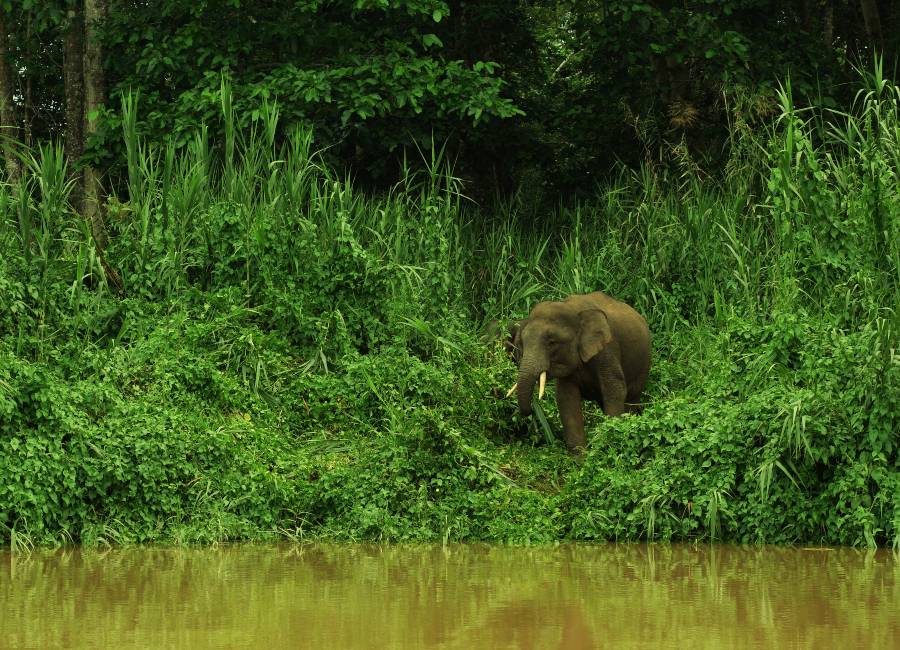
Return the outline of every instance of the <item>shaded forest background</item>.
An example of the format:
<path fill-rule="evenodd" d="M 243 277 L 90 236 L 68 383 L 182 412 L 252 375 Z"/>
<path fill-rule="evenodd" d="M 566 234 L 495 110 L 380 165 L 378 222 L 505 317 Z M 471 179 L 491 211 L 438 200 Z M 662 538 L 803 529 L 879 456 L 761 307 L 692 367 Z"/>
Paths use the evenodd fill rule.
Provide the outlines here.
<path fill-rule="evenodd" d="M 152 142 L 184 145 L 200 122 L 221 135 L 221 78 L 226 76 L 234 93 L 235 128 L 261 124 L 260 101 L 278 101 L 283 134 L 299 123 L 310 127 L 331 163 L 347 171 L 365 187 L 384 189 L 399 179 L 404 162 L 420 163 L 416 149 L 444 143 L 470 194 L 481 199 L 518 194 L 528 203 L 556 202 L 559 195 L 590 194 L 618 161 L 633 166 L 648 161 L 664 164 L 681 155 L 714 172 L 727 156 L 729 118 L 762 121 L 774 113 L 776 83 L 790 74 L 797 99 L 827 108 L 845 107 L 853 96 L 853 67 L 885 53 L 887 70 L 893 69 L 900 42 L 900 5 L 884 0 L 720 0 L 695 2 L 444 0 L 149 0 L 5 0 L 0 6 L 0 91 L 7 172 L 15 178 L 19 164 L 14 142 L 28 145 L 64 137 L 67 154 L 83 175 L 84 212 L 97 219 L 97 192 L 123 188 L 122 95 L 140 94 L 139 134 Z"/>

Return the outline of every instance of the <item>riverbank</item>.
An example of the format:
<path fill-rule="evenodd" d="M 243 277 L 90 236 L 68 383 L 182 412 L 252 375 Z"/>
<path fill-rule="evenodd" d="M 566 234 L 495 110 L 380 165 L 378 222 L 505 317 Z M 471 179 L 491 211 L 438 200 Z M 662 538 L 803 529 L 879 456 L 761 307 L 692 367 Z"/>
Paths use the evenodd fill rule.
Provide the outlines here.
<path fill-rule="evenodd" d="M 463 189 L 436 157 L 428 174 L 412 174 L 388 197 L 363 196 L 320 164 L 307 133 L 296 131 L 280 149 L 260 135 L 225 146 L 236 158 L 219 165 L 202 133 L 186 149 L 157 151 L 128 137 L 128 202 L 109 202 L 106 262 L 121 277 L 124 296 L 105 270 L 81 219 L 68 210 L 63 154 L 51 146 L 36 152 L 23 184 L 0 190 L 0 309 L 0 544 L 204 543 L 227 540 L 313 539 L 398 541 L 717 540 L 744 542 L 876 545 L 900 544 L 900 366 L 897 355 L 900 218 L 898 163 L 886 138 L 898 128 L 894 95 L 859 105 L 854 125 L 882 124 L 863 141 L 822 140 L 813 117 L 797 111 L 784 93 L 779 118 L 763 133 L 735 131 L 731 163 L 723 178 L 710 179 L 688 164 L 676 173 L 662 164 L 623 174 L 590 201 L 536 217 L 513 205 L 488 216 L 466 203 Z M 588 409 L 589 453 L 578 463 L 564 452 L 552 398 L 544 402 L 544 417 L 520 420 L 513 401 L 500 399 L 516 374 L 497 341 L 483 338 L 484 322 L 522 317 L 534 302 L 599 288 L 631 303 L 648 318 L 654 337 L 654 361 L 643 414 L 609 420 Z"/>

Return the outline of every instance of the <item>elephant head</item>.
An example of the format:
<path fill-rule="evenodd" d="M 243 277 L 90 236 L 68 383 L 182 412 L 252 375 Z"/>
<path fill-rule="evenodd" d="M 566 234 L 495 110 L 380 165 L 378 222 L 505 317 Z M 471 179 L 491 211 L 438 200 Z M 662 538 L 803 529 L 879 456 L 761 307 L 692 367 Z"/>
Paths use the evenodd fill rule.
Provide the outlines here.
<path fill-rule="evenodd" d="M 545 302 L 537 305 L 526 320 L 521 322 L 512 337 L 512 345 L 519 367 L 518 380 L 508 394 L 517 391 L 519 411 L 527 417 L 532 411 L 531 401 L 535 384 L 539 384 L 539 398 L 543 397 L 546 380 L 570 377 L 580 371 L 587 362 L 603 350 L 612 340 L 611 328 L 606 315 L 601 308 L 579 309 L 580 305 L 567 302 Z"/>

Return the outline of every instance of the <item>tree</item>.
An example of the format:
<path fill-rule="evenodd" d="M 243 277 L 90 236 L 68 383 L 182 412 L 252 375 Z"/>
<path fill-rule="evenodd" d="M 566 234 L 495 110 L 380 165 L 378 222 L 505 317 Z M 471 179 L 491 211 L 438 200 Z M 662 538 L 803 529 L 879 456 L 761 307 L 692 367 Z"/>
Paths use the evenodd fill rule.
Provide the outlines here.
<path fill-rule="evenodd" d="M 0 138 L 2 138 L 4 159 L 8 181 L 15 183 L 18 179 L 20 171 L 19 161 L 16 150 L 16 144 L 20 138 L 20 125 L 21 121 L 18 107 L 14 99 L 16 75 L 14 75 L 8 43 L 7 17 L 0 10 L 0 128 Z"/>
<path fill-rule="evenodd" d="M 108 77 L 111 96 L 139 90 L 146 134 L 153 139 L 171 137 L 182 143 L 201 121 L 215 129 L 220 127 L 220 80 L 223 73 L 230 79 L 239 127 L 247 127 L 258 119 L 262 100 L 277 100 L 284 125 L 304 124 L 313 126 L 320 142 L 328 145 L 330 154 L 371 178 L 390 173 L 389 155 L 402 147 L 443 138 L 491 119 L 516 115 L 515 105 L 503 95 L 504 83 L 491 61 L 467 61 L 446 56 L 443 31 L 450 8 L 444 0 L 270 0 L 263 2 L 240 0 L 110 0 L 104 47 L 123 53 L 110 62 Z"/>
<path fill-rule="evenodd" d="M 869 41 L 877 51 L 882 51 L 884 47 L 884 42 L 882 36 L 881 19 L 877 0 L 860 0 L 860 6 L 864 22 L 865 29 L 868 36 Z"/>
<path fill-rule="evenodd" d="M 245 131 L 260 121 L 263 101 L 277 102 L 283 130 L 298 124 L 311 126 L 332 162 L 353 170 L 355 178 L 382 187 L 395 180 L 404 152 L 436 142 L 444 145 L 479 197 L 547 186 L 547 193 L 587 191 L 617 162 L 662 161 L 675 145 L 714 168 L 728 141 L 723 95 L 741 92 L 763 110 L 777 80 L 790 73 L 795 92 L 834 105 L 850 99 L 840 96 L 851 63 L 863 63 L 877 49 L 892 63 L 900 45 L 900 4 L 883 0 L 705 0 L 687 3 L 671 0 L 264 0 L 0 0 L 0 114 L 6 135 L 3 147 L 8 177 L 16 174 L 11 142 L 65 137 L 72 169 L 83 175 L 73 200 L 91 222 L 94 236 L 104 240 L 99 177 L 114 185 L 123 157 L 118 97 L 139 91 L 143 137 L 182 145 L 200 122 L 221 130 L 221 80 L 227 77 L 234 96 L 235 128 Z"/>
<path fill-rule="evenodd" d="M 66 115 L 65 138 L 65 151 L 70 164 L 77 165 L 84 152 L 84 90 L 83 49 L 84 35 L 83 12 L 82 3 L 77 0 L 67 8 L 63 31 L 64 54 L 63 63 Z M 74 205 L 80 207 L 83 193 L 80 183 L 75 184 L 72 195 Z"/>
<path fill-rule="evenodd" d="M 106 16 L 106 0 L 84 0 L 84 52 L 83 69 L 85 94 L 84 99 L 84 135 L 89 139 L 97 133 L 99 112 L 105 102 L 105 89 L 101 42 L 99 35 L 99 29 Z M 90 222 L 93 236 L 101 247 L 105 245 L 105 230 L 100 203 L 100 194 L 99 171 L 91 164 L 85 164 L 83 169 L 84 199 L 82 210 L 86 219 Z"/>
<path fill-rule="evenodd" d="M 772 103 L 773 86 L 790 73 L 796 93 L 834 106 L 853 99 L 843 96 L 842 84 L 852 72 L 850 63 L 864 62 L 883 39 L 885 52 L 897 52 L 900 29 L 877 28 L 877 24 L 898 25 L 900 10 L 896 3 L 874 0 L 805 0 L 799 3 L 780 0 L 721 0 L 685 3 L 672 0 L 573 0 L 557 2 L 535 2 L 530 10 L 548 80 L 542 96 L 545 108 L 536 132 L 558 152 L 544 167 L 562 189 L 592 188 L 594 180 L 618 160 L 631 165 L 650 159 L 665 165 L 675 147 L 714 168 L 727 148 L 728 121 L 725 111 L 738 93 L 760 113 L 746 118 L 761 117 Z"/>

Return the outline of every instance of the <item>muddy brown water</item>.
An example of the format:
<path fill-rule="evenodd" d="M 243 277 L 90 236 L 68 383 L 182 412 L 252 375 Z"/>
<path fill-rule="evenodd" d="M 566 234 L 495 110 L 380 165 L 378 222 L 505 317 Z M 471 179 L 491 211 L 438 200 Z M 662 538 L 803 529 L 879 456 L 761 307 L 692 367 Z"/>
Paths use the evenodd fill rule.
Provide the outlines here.
<path fill-rule="evenodd" d="M 812 550 L 764 547 L 611 545 L 522 548 L 473 545 L 434 547 L 340 545 L 278 546 L 241 545 L 199 549 L 162 548 L 97 551 L 63 550 L 22 556 L 0 551 L 0 648 L 187 648 L 194 649 L 371 648 L 566 648 L 900 648 L 900 560 L 888 551 Z"/>

